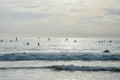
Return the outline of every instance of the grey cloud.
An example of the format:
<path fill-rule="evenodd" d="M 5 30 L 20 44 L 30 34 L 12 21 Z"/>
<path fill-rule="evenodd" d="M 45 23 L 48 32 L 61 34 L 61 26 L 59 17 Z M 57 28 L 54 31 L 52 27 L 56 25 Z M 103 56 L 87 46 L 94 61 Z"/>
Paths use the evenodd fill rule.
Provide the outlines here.
<path fill-rule="evenodd" d="M 51 32 L 51 36 L 68 36 L 70 31 L 72 37 L 73 36 L 106 36 L 104 35 L 105 33 L 107 37 L 109 34 L 116 37 L 117 33 L 119 37 L 120 36 L 119 33 L 120 28 L 119 27 L 120 23 L 118 23 L 120 20 L 120 12 L 119 5 L 116 7 L 114 3 L 110 2 L 111 3 L 106 3 L 110 0 L 1 0 L 0 3 L 0 32 L 5 33 L 22 33 L 27 34 L 25 33 L 35 34 L 50 35 Z M 115 1 L 115 3 L 118 3 L 119 0 L 112 0 L 110 1 Z"/>
<path fill-rule="evenodd" d="M 4 1 L 0 1 L 0 4 L 10 4 L 23 3 L 29 1 L 27 0 L 18 0 L 20 1 L 16 0 L 12 1 L 13 0 L 7 1 L 9 0 L 2 0 Z"/>
<path fill-rule="evenodd" d="M 53 14 L 49 14 L 35 13 L 22 13 L 14 12 L 4 11 L 0 11 L 0 19 L 9 18 L 7 17 L 12 17 L 18 19 L 23 19 L 23 20 L 27 19 L 31 19 L 44 18 L 49 16 Z"/>
<path fill-rule="evenodd" d="M 109 15 L 120 15 L 120 8 L 119 10 L 111 9 L 106 9 L 108 13 L 106 14 Z"/>

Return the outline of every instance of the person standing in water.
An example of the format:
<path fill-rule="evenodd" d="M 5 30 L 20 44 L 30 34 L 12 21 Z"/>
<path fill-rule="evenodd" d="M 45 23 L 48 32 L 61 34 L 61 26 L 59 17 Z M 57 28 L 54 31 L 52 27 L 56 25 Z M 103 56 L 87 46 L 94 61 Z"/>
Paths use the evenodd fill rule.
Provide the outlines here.
<path fill-rule="evenodd" d="M 113 41 L 110 40 L 109 42 L 111 43 Z"/>
<path fill-rule="evenodd" d="M 3 40 L 0 41 L 3 42 Z"/>
<path fill-rule="evenodd" d="M 38 41 L 38 46 L 40 46 L 40 43 Z"/>
<path fill-rule="evenodd" d="M 12 42 L 12 40 L 9 41 Z"/>
<path fill-rule="evenodd" d="M 16 41 L 18 41 L 18 38 L 16 36 Z"/>
<path fill-rule="evenodd" d="M 75 39 L 74 42 L 77 42 Z"/>
<path fill-rule="evenodd" d="M 48 38 L 48 41 L 50 41 L 50 38 Z"/>
<path fill-rule="evenodd" d="M 27 42 L 27 45 L 29 45 L 29 42 Z"/>
<path fill-rule="evenodd" d="M 68 38 L 66 38 L 66 41 L 68 41 Z"/>

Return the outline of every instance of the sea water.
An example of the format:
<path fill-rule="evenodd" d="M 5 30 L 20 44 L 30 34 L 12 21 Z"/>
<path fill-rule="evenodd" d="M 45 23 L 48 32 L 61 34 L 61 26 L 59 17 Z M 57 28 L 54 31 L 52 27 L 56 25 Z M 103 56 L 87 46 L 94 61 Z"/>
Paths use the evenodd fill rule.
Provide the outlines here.
<path fill-rule="evenodd" d="M 68 38 L 68 40 L 65 38 L 36 38 L 38 37 L 30 38 L 20 38 L 16 41 L 14 37 L 12 38 L 0 38 L 0 40 L 4 40 L 0 43 L 0 80 L 119 80 L 120 78 L 120 39 L 118 38 Z M 108 49 L 107 50 L 111 51 L 105 54 L 104 50 Z M 41 45 L 38 45 L 38 41 L 39 43 Z M 26 44 L 29 43 L 29 45 Z"/>

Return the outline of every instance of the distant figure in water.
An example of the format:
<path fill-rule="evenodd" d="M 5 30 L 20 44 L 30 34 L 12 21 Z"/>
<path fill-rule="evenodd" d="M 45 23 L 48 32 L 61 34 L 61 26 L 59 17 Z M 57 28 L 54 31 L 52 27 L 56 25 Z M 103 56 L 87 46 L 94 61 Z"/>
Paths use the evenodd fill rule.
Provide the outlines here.
<path fill-rule="evenodd" d="M 3 42 L 3 40 L 0 41 Z"/>
<path fill-rule="evenodd" d="M 50 38 L 48 38 L 48 41 L 50 41 Z"/>
<path fill-rule="evenodd" d="M 40 43 L 38 41 L 38 46 L 40 46 Z"/>
<path fill-rule="evenodd" d="M 12 40 L 9 41 L 12 42 Z"/>
<path fill-rule="evenodd" d="M 105 53 L 109 53 L 110 51 L 106 49 L 107 50 L 102 51 Z"/>
<path fill-rule="evenodd" d="M 113 41 L 110 40 L 109 42 L 111 43 Z"/>
<path fill-rule="evenodd" d="M 68 41 L 68 38 L 66 38 L 66 41 Z"/>
<path fill-rule="evenodd" d="M 17 36 L 16 38 L 16 42 L 18 40 Z"/>
<path fill-rule="evenodd" d="M 27 45 L 29 45 L 29 42 L 27 42 Z"/>
<path fill-rule="evenodd" d="M 75 39 L 74 42 L 77 42 Z"/>

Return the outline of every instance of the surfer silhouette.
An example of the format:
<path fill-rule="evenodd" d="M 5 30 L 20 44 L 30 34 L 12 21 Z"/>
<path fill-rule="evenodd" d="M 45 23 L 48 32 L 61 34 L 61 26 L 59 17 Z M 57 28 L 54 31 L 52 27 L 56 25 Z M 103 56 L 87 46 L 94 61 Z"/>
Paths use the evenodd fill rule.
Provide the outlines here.
<path fill-rule="evenodd" d="M 29 45 L 29 42 L 27 42 L 27 45 Z"/>
<path fill-rule="evenodd" d="M 40 46 L 40 43 L 38 41 L 38 46 Z"/>

